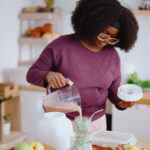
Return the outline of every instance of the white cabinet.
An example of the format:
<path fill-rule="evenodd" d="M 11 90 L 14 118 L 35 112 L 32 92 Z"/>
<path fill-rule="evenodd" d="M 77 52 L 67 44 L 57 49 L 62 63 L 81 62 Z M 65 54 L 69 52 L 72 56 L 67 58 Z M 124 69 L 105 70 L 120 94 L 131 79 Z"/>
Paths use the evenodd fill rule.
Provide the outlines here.
<path fill-rule="evenodd" d="M 112 130 L 117 131 L 127 132 L 135 134 L 136 138 L 140 141 L 145 141 L 149 142 L 150 140 L 150 105 L 138 104 L 136 104 L 136 105 L 129 109 L 123 111 L 117 110 L 113 105 L 112 112 Z"/>
<path fill-rule="evenodd" d="M 42 99 L 45 94 L 45 92 L 32 91 L 24 90 L 20 90 L 21 105 L 21 109 L 22 113 L 21 111 L 22 117 L 21 115 L 22 123 L 22 131 L 26 133 L 27 133 L 28 137 L 27 135 L 27 141 L 32 141 L 36 140 L 36 129 L 37 123 L 42 116 L 42 114 L 37 111 L 36 104 L 37 100 Z"/>

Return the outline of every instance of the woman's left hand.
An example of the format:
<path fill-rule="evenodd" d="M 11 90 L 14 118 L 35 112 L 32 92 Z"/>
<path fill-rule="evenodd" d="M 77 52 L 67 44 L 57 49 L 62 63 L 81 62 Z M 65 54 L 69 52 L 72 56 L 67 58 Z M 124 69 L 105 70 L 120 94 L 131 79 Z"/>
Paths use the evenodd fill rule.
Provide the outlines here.
<path fill-rule="evenodd" d="M 131 101 L 133 102 L 129 102 L 121 100 L 121 102 L 120 100 L 117 104 L 117 106 L 124 109 L 132 107 L 135 103 L 136 102 Z"/>

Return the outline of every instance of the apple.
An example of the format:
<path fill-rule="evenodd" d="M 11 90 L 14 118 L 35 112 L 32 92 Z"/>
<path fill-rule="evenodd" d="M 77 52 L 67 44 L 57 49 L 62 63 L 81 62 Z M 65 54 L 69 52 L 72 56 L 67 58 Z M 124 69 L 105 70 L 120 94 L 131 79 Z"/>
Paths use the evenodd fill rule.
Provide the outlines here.
<path fill-rule="evenodd" d="M 32 150 L 30 146 L 28 145 L 30 144 L 24 143 L 20 143 L 22 144 L 18 144 L 15 148 L 15 150 Z"/>
<path fill-rule="evenodd" d="M 44 150 L 44 148 L 43 144 L 42 144 L 39 142 L 30 142 L 29 144 L 32 150 Z"/>
<path fill-rule="evenodd" d="M 126 149 L 129 150 L 140 150 L 135 146 L 130 146 Z"/>

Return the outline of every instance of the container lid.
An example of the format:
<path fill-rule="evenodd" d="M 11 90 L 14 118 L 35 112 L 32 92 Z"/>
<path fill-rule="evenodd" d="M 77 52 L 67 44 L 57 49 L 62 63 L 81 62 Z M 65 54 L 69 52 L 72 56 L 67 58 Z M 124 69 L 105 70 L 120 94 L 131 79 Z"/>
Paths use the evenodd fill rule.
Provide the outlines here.
<path fill-rule="evenodd" d="M 74 83 L 68 78 L 64 79 L 67 81 L 68 81 L 68 82 L 71 87 Z"/>
<path fill-rule="evenodd" d="M 120 86 L 118 89 L 118 91 L 117 96 L 121 99 L 125 101 L 135 101 L 140 100 L 143 96 L 142 88 L 136 85 L 132 84 L 127 84 Z"/>
<path fill-rule="evenodd" d="M 110 145 L 126 144 L 132 145 L 135 145 L 136 143 L 136 139 L 134 135 L 134 134 L 120 132 L 112 131 L 105 131 L 99 130 L 97 131 L 93 133 L 92 132 L 91 139 L 92 143 L 96 145 L 105 145 L 103 144 Z"/>

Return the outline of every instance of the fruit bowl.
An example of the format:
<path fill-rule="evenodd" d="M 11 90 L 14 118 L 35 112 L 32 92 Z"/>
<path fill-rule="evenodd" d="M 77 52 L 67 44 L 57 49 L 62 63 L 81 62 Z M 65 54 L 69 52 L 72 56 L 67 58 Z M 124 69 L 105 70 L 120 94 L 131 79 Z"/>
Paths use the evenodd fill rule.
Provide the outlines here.
<path fill-rule="evenodd" d="M 38 148 L 36 149 L 35 148 L 34 146 L 34 150 L 51 150 L 56 150 L 56 149 L 50 146 L 43 144 L 41 144 L 45 147 L 44 148 L 40 147 L 36 147 Z M 17 148 L 18 149 L 14 149 L 16 148 L 18 144 L 17 145 L 12 147 L 11 145 L 12 148 L 3 148 L 2 150 L 22 150 L 27 149 L 25 146 L 25 149 L 23 145 L 23 148 L 22 146 Z M 27 145 L 31 143 L 29 143 L 25 143 L 25 145 L 28 144 Z M 30 148 L 30 150 L 33 150 L 33 148 Z M 33 142 L 32 142 L 33 145 L 35 143 Z M 2 149 L 0 147 L 0 150 Z"/>

